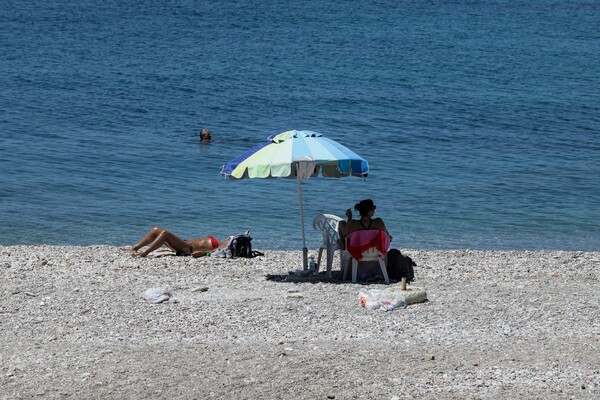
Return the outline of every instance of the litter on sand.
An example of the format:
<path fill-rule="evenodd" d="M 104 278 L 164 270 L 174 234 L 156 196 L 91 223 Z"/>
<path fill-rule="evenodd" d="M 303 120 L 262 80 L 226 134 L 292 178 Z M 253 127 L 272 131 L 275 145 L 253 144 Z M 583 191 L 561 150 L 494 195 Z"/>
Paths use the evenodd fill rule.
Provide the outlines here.
<path fill-rule="evenodd" d="M 404 298 L 400 293 L 390 292 L 378 289 L 373 289 L 369 290 L 361 290 L 359 293 L 359 301 L 362 307 L 370 309 L 378 309 L 386 311 L 391 311 L 397 308 L 406 308 L 407 305 Z"/>
<path fill-rule="evenodd" d="M 426 289 L 414 287 L 409 289 L 403 290 L 399 287 L 391 286 L 383 290 L 379 289 L 363 290 L 359 291 L 359 302 L 362 307 L 370 309 L 378 309 L 386 311 L 391 311 L 397 308 L 406 308 L 407 305 L 425 302 L 427 301 L 427 294 Z"/>
<path fill-rule="evenodd" d="M 144 300 L 150 303 L 156 304 L 164 302 L 170 300 L 173 296 L 172 292 L 168 289 L 163 287 L 157 287 L 155 288 L 150 288 L 145 291 L 143 295 Z"/>

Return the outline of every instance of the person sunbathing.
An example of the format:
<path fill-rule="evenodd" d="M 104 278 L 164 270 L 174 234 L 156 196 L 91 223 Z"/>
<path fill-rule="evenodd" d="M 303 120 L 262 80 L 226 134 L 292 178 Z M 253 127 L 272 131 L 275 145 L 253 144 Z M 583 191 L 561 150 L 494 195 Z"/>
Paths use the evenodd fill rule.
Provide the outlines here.
<path fill-rule="evenodd" d="M 129 249 L 133 251 L 133 256 L 138 257 L 145 257 L 165 244 L 178 255 L 189 255 L 195 257 L 199 257 L 207 255 L 216 250 L 224 248 L 229 244 L 230 236 L 225 240 L 219 240 L 213 236 L 208 236 L 199 238 L 187 239 L 182 239 L 171 232 L 159 227 L 155 227 L 150 231 L 136 244 Z M 143 251 L 138 251 L 147 244 L 149 247 Z"/>

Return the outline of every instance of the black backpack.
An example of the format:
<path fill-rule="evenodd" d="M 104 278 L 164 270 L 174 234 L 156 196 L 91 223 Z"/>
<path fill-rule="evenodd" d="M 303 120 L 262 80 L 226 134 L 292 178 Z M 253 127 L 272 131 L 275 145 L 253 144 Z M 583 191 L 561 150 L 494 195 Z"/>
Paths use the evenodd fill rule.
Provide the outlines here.
<path fill-rule="evenodd" d="M 242 257 L 251 258 L 264 255 L 264 254 L 258 251 L 253 251 L 251 242 L 252 238 L 250 235 L 250 231 L 247 231 L 243 234 L 237 235 L 233 237 L 228 246 L 228 249 L 231 251 L 232 257 Z"/>
<path fill-rule="evenodd" d="M 414 267 L 418 265 L 409 257 L 404 255 L 397 249 L 390 249 L 387 254 L 387 271 L 390 279 L 399 280 L 403 277 L 407 277 L 407 282 L 412 282 L 415 278 L 414 271 Z"/>

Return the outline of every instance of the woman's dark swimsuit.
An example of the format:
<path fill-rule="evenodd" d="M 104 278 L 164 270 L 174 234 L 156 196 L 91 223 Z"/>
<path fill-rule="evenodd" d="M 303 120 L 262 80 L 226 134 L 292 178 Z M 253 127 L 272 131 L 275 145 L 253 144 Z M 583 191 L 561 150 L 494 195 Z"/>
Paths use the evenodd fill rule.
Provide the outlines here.
<path fill-rule="evenodd" d="M 192 242 L 191 244 L 191 239 L 187 239 L 189 240 L 184 240 L 190 247 L 190 248 L 188 252 L 177 252 L 176 255 L 181 256 L 188 256 L 192 254 L 194 252 Z M 219 245 L 219 240 L 212 236 L 208 236 L 208 239 L 209 237 L 211 243 L 212 249 L 213 250 L 217 249 Z"/>
<path fill-rule="evenodd" d="M 367 227 L 366 228 L 360 219 L 359 221 L 360 224 L 363 228 L 363 230 L 369 230 L 372 222 L 373 222 L 372 218 L 370 221 L 369 219 L 369 223 Z"/>
<path fill-rule="evenodd" d="M 188 256 L 192 254 L 193 252 L 193 246 L 188 239 L 183 241 L 188 244 L 190 248 L 189 247 L 189 251 L 186 252 L 178 251 L 176 253 L 177 256 Z"/>

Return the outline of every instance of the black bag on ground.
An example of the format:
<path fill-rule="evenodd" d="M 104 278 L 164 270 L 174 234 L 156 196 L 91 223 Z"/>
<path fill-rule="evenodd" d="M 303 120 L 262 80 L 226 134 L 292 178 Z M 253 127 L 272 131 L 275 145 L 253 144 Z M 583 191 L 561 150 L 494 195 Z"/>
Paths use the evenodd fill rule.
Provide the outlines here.
<path fill-rule="evenodd" d="M 387 271 L 390 279 L 399 280 L 403 277 L 406 277 L 408 282 L 414 281 L 414 268 L 417 264 L 409 257 L 404 255 L 397 249 L 390 249 L 387 253 Z"/>
<path fill-rule="evenodd" d="M 231 251 L 232 257 L 242 257 L 251 258 L 264 255 L 264 254 L 258 251 L 253 251 L 251 242 L 252 238 L 250 235 L 250 231 L 247 231 L 243 234 L 237 235 L 233 237 L 228 246 L 228 249 Z"/>

